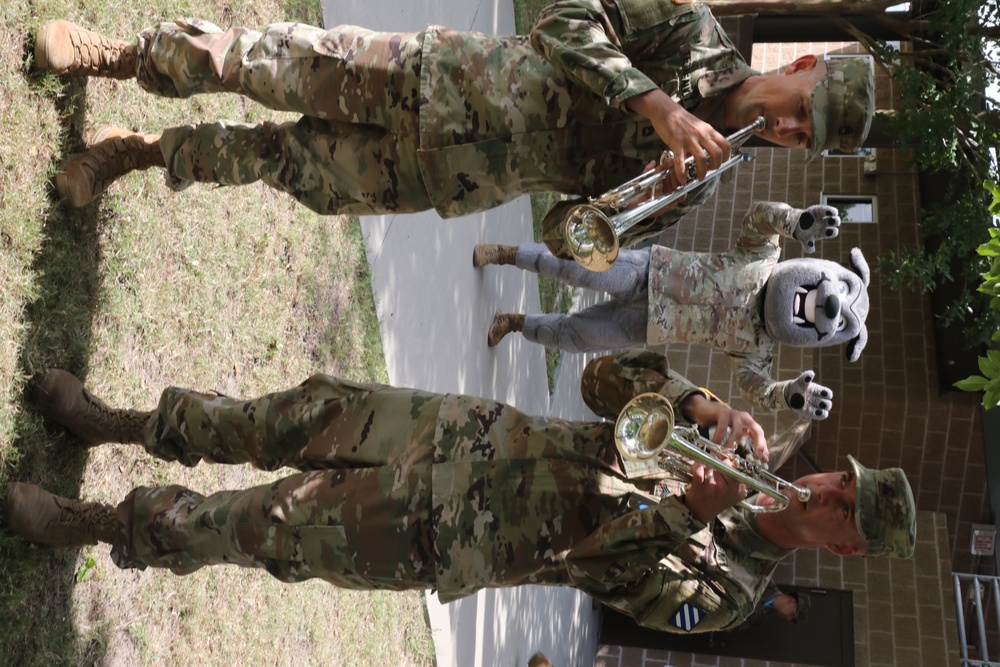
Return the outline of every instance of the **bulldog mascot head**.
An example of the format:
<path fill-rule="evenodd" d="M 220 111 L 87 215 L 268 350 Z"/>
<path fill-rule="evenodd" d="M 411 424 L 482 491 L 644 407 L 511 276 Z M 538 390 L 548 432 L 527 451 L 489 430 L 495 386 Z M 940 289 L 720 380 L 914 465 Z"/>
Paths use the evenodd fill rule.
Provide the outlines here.
<path fill-rule="evenodd" d="M 828 260 L 807 258 L 782 261 L 777 264 L 768 280 L 764 301 L 765 328 L 769 336 L 779 342 L 798 347 L 820 347 L 847 344 L 846 356 L 852 362 L 857 361 L 867 341 L 866 319 L 870 306 L 867 289 L 870 282 L 870 270 L 859 248 L 853 248 L 850 254 L 850 266 L 846 267 Z"/>

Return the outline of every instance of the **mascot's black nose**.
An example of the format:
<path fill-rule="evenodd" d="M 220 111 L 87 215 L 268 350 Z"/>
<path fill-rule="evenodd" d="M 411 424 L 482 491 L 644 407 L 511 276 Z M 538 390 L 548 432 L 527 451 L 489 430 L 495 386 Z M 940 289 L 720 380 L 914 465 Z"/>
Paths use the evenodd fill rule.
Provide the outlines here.
<path fill-rule="evenodd" d="M 840 302 L 838 297 L 834 295 L 829 295 L 825 301 L 823 309 L 827 318 L 832 320 L 838 317 L 840 312 Z"/>

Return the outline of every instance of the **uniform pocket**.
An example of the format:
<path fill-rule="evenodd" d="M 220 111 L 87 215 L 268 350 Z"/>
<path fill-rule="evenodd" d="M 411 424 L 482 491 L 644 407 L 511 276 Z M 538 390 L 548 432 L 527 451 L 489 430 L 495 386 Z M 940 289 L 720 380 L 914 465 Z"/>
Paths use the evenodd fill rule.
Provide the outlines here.
<path fill-rule="evenodd" d="M 237 526 L 237 539 L 240 549 L 258 561 L 271 574 L 284 582 L 295 582 L 313 578 L 323 579 L 342 587 L 355 588 L 371 588 L 370 582 L 357 572 L 354 555 L 349 547 L 344 527 L 339 525 L 317 525 L 295 526 L 279 524 L 272 524 L 259 529 Z"/>
<path fill-rule="evenodd" d="M 653 2 L 637 2 L 626 0 L 614 0 L 619 12 L 627 35 L 652 28 L 664 28 L 698 19 L 697 5 L 692 2 L 680 2 L 668 0 L 660 0 Z"/>

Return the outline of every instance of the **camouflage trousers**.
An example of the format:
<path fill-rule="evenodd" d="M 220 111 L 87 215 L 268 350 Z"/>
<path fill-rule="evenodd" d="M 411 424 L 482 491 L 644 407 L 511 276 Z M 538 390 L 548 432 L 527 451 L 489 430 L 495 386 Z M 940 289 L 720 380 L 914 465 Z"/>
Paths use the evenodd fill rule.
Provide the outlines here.
<path fill-rule="evenodd" d="M 305 471 L 259 487 L 204 496 L 179 486 L 134 489 L 119 506 L 120 530 L 111 554 L 119 567 L 163 567 L 185 575 L 207 565 L 227 563 L 262 568 L 282 581 L 293 582 L 317 577 L 342 587 L 368 589 L 432 588 L 435 583 L 435 532 L 430 516 L 433 439 L 442 397 L 424 392 L 350 383 L 318 374 L 294 389 L 247 401 L 175 388 L 167 389 L 146 429 L 147 451 L 160 458 L 193 465 L 202 460 L 224 463 L 248 463 L 267 470 L 290 466 Z"/>
<path fill-rule="evenodd" d="M 631 250 L 621 249 L 614 265 L 607 272 L 592 272 L 576 262 L 556 257 L 542 244 L 521 244 L 514 260 L 518 267 L 579 287 L 605 292 L 611 296 L 612 300 L 594 305 L 575 313 L 531 315 L 525 317 L 522 334 L 527 340 L 570 352 L 584 352 L 641 347 L 645 345 L 648 317 L 648 280 L 650 253 L 648 249 Z"/>
<path fill-rule="evenodd" d="M 346 25 L 329 30 L 298 24 L 273 24 L 261 32 L 235 27 L 225 31 L 205 20 L 187 19 L 163 24 L 139 34 L 138 82 L 148 92 L 170 97 L 186 97 L 201 93 L 238 93 L 272 109 L 303 114 L 297 122 L 245 124 L 224 121 L 170 128 L 162 132 L 160 144 L 166 163 L 170 188 L 180 189 L 195 181 L 230 185 L 246 184 L 261 180 L 321 214 L 359 214 L 421 211 L 431 207 L 416 158 L 419 141 L 420 69 L 423 34 L 413 33 L 380 33 Z"/>

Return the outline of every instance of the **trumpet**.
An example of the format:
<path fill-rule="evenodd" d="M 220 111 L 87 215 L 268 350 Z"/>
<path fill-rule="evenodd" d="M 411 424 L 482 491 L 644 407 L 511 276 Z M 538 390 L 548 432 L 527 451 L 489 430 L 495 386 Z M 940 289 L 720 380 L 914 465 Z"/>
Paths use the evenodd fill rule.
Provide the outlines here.
<path fill-rule="evenodd" d="M 766 120 L 759 116 L 753 123 L 729 136 L 730 156 L 719 166 L 707 172 L 704 181 L 696 180 L 694 157 L 689 155 L 684 162 L 689 182 L 668 193 L 657 193 L 657 187 L 669 177 L 673 170 L 669 168 L 659 168 L 646 172 L 599 196 L 588 198 L 587 202 L 569 208 L 564 223 L 564 237 L 575 260 L 587 269 L 597 272 L 607 271 L 618 257 L 620 235 L 645 218 L 656 215 L 695 188 L 718 177 L 738 163 L 752 159 L 752 155 L 742 152 L 742 146 L 754 132 L 765 128 Z M 674 159 L 671 151 L 664 151 L 659 163 Z"/>
<path fill-rule="evenodd" d="M 660 467 L 682 482 L 690 482 L 692 465 L 699 463 L 726 475 L 754 490 L 773 499 L 776 503 L 764 505 L 742 500 L 740 506 L 753 513 L 776 512 L 785 509 L 790 501 L 780 490 L 790 488 L 803 503 L 810 499 L 810 490 L 787 481 L 768 471 L 766 463 L 756 458 L 748 447 L 740 446 L 734 451 L 716 444 L 701 435 L 695 427 L 676 425 L 671 403 L 659 393 L 651 392 L 641 394 L 629 401 L 619 414 L 614 430 L 615 443 L 624 457 L 631 460 L 644 460 L 658 456 Z"/>

